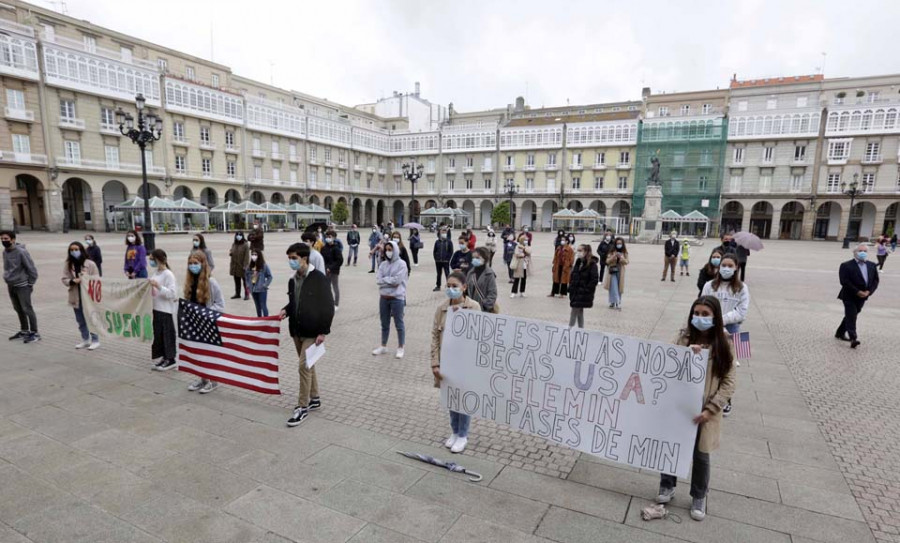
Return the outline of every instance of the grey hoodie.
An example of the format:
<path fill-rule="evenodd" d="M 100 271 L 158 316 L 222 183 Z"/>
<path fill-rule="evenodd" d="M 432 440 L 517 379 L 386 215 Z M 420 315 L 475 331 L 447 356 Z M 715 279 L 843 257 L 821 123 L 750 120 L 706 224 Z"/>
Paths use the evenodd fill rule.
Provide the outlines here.
<path fill-rule="evenodd" d="M 15 287 L 31 286 L 35 284 L 38 278 L 38 272 L 30 255 L 23 244 L 16 243 L 11 247 L 3 250 L 4 278 L 5 282 L 9 285 Z"/>
<path fill-rule="evenodd" d="M 406 291 L 406 287 L 408 279 L 408 269 L 405 262 L 400 259 L 400 253 L 398 245 L 395 241 L 389 241 L 390 245 L 393 249 L 390 261 L 386 260 L 380 263 L 376 273 L 376 282 L 379 287 L 379 292 L 381 296 L 387 296 L 405 300 Z"/>

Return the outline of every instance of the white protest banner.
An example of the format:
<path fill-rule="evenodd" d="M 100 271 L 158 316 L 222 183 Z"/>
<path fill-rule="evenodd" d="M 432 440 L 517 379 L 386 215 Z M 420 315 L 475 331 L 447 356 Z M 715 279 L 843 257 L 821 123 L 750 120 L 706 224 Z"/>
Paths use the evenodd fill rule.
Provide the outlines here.
<path fill-rule="evenodd" d="M 80 286 L 83 310 L 90 332 L 103 336 L 129 338 L 145 342 L 153 340 L 151 285 L 147 279 L 135 279 L 131 280 L 102 278 L 98 276 L 83 276 Z"/>
<path fill-rule="evenodd" d="M 694 353 L 688 348 L 649 340 L 568 327 L 555 323 L 466 310 L 448 312 L 441 350 L 441 405 L 451 410 L 494 421 L 574 449 L 635 467 L 688 477 L 697 428 L 692 419 L 702 411 L 708 352 Z"/>

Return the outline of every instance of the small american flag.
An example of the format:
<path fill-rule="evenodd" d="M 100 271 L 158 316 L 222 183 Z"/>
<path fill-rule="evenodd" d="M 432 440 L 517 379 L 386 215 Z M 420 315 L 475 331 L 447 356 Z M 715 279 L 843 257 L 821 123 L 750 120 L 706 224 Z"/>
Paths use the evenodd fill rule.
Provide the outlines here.
<path fill-rule="evenodd" d="M 179 328 L 178 357 L 177 366 L 179 370 L 222 383 L 266 394 L 280 394 L 278 372 L 280 319 L 276 316 L 270 317 L 247 317 L 224 314 L 182 299 L 179 302 L 178 320 Z"/>
<path fill-rule="evenodd" d="M 733 334 L 732 333 L 732 338 L 737 360 L 747 360 L 751 358 L 751 352 L 749 332 L 738 332 Z"/>

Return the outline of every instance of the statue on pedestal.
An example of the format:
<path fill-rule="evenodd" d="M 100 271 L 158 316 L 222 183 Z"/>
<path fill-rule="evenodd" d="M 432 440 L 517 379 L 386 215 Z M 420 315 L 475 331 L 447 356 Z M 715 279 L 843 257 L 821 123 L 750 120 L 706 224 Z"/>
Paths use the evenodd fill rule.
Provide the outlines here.
<path fill-rule="evenodd" d="M 659 178 L 660 166 L 658 158 L 652 156 L 651 161 L 651 167 L 650 176 L 648 180 L 648 186 L 662 186 Z"/>

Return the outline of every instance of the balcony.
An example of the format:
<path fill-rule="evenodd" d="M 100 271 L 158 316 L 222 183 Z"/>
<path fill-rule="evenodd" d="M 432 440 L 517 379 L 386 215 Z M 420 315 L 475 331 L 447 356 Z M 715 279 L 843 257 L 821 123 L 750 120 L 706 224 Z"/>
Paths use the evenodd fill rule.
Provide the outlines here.
<path fill-rule="evenodd" d="M 290 156 L 289 154 L 289 162 L 294 163 L 299 163 L 301 162 L 301 158 L 299 155 L 295 154 L 291 154 Z"/>
<path fill-rule="evenodd" d="M 545 164 L 544 169 L 546 171 L 556 171 L 559 169 L 557 164 Z"/>
<path fill-rule="evenodd" d="M 523 168 L 524 171 L 529 172 L 529 171 L 532 172 L 536 171 L 536 166 L 533 164 L 526 164 Z"/>
<path fill-rule="evenodd" d="M 337 167 L 340 169 L 347 169 L 347 163 L 343 161 L 339 161 Z"/>
<path fill-rule="evenodd" d="M 428 175 L 433 175 L 436 173 L 435 166 L 433 165 L 428 165 L 427 167 L 426 165 L 425 173 Z"/>
<path fill-rule="evenodd" d="M 593 170 L 605 170 L 607 167 L 605 163 L 594 163 L 592 167 Z"/>
<path fill-rule="evenodd" d="M 7 162 L 13 162 L 25 164 L 46 165 L 47 163 L 47 156 L 37 154 L 8 151 L 0 151 L 0 160 Z"/>
<path fill-rule="evenodd" d="M 445 174 L 454 174 L 456 171 L 456 167 L 454 166 L 446 166 L 444 172 L 445 170 Z"/>
<path fill-rule="evenodd" d="M 34 111 L 30 110 L 6 107 L 4 109 L 5 118 L 10 120 L 30 123 L 35 121 Z"/>
<path fill-rule="evenodd" d="M 480 171 L 483 173 L 493 173 L 494 169 L 493 166 L 482 166 Z"/>
<path fill-rule="evenodd" d="M 332 168 L 334 165 L 332 161 L 330 160 L 326 160 L 323 162 L 323 166 L 327 168 Z"/>
<path fill-rule="evenodd" d="M 583 170 L 583 164 L 579 163 L 577 164 L 570 164 L 569 166 L 569 170 L 572 171 L 579 171 Z"/>
<path fill-rule="evenodd" d="M 232 154 L 239 154 L 240 152 L 240 148 L 234 145 L 230 145 L 226 143 L 225 148 L 225 153 Z"/>
<path fill-rule="evenodd" d="M 0 19 L 0 29 L 5 30 L 24 35 L 34 38 L 34 29 L 29 26 L 23 25 L 4 19 Z"/>
<path fill-rule="evenodd" d="M 357 172 L 361 172 L 363 169 L 363 167 L 359 164 L 354 164 L 353 167 L 353 171 Z"/>
<path fill-rule="evenodd" d="M 883 162 L 883 158 L 881 154 L 871 154 L 863 157 L 862 164 L 880 164 Z"/>
<path fill-rule="evenodd" d="M 308 164 L 314 166 L 318 166 L 319 162 L 316 156 L 310 156 L 308 160 Z"/>
<path fill-rule="evenodd" d="M 827 165 L 843 165 L 847 164 L 848 160 L 848 156 L 828 156 L 827 161 Z"/>
<path fill-rule="evenodd" d="M 375 173 L 376 169 L 374 166 L 367 166 L 366 168 L 366 172 L 371 173 Z"/>
<path fill-rule="evenodd" d="M 625 162 L 623 163 L 619 163 L 616 165 L 616 169 L 620 170 L 624 170 L 631 169 L 632 165 L 630 162 Z"/>
<path fill-rule="evenodd" d="M 190 147 L 190 140 L 182 136 L 175 135 L 172 139 L 172 144 L 177 146 L 186 147 Z"/>
<path fill-rule="evenodd" d="M 386 169 L 382 167 L 380 167 L 377 169 L 377 173 L 380 175 L 386 175 Z"/>
<path fill-rule="evenodd" d="M 84 119 L 62 117 L 59 121 L 59 127 L 64 129 L 79 130 L 84 130 L 86 125 Z"/>
<path fill-rule="evenodd" d="M 137 163 L 126 163 L 110 161 L 85 159 L 79 158 L 71 158 L 59 155 L 56 159 L 56 165 L 60 167 L 69 167 L 119 172 L 124 172 L 140 174 L 142 170 L 141 164 Z M 165 175 L 166 171 L 163 166 L 147 165 L 147 171 L 149 175 L 156 175 L 160 176 Z"/>
<path fill-rule="evenodd" d="M 794 165 L 806 165 L 807 161 L 805 156 L 801 157 L 794 157 L 792 161 L 793 166 Z"/>
<path fill-rule="evenodd" d="M 120 136 L 122 135 L 117 125 L 105 123 L 100 123 L 100 133 L 104 135 L 116 136 Z"/>
<path fill-rule="evenodd" d="M 510 165 L 508 164 L 503 166 L 503 171 L 506 172 L 514 172 L 516 169 L 515 165 Z"/>
<path fill-rule="evenodd" d="M 267 154 L 266 152 L 260 149 L 252 149 L 251 153 L 252 157 L 257 158 L 265 158 Z"/>
<path fill-rule="evenodd" d="M 217 147 L 216 143 L 209 141 L 205 141 L 201 140 L 199 145 L 200 149 L 214 151 Z"/>
<path fill-rule="evenodd" d="M 284 159 L 284 155 L 280 152 L 276 151 L 272 151 L 271 154 L 271 159 L 274 160 L 282 160 Z"/>
<path fill-rule="evenodd" d="M 472 166 L 467 166 L 463 167 L 463 172 L 464 174 L 469 173 L 474 173 L 474 167 Z"/>

